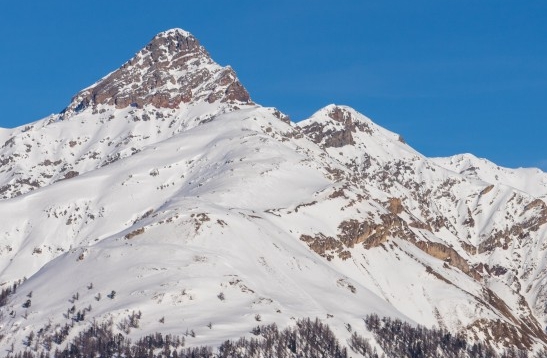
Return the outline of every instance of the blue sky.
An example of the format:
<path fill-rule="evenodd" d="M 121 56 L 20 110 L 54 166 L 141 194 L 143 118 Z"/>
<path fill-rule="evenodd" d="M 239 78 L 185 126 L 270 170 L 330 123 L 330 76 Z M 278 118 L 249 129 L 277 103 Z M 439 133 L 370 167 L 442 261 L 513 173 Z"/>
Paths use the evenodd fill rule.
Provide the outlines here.
<path fill-rule="evenodd" d="M 508 167 L 535 166 L 547 170 L 547 147 L 544 140 L 547 130 L 547 1 L 469 0 L 392 0 L 376 1 L 278 0 L 274 2 L 203 0 L 105 1 L 5 1 L 0 3 L 0 127 L 13 127 L 34 121 L 63 109 L 75 93 L 120 66 L 159 32 L 174 27 L 180 27 L 193 33 L 220 64 L 232 66 L 255 101 L 266 106 L 275 106 L 296 120 L 305 118 L 329 103 L 346 104 L 369 116 L 377 123 L 402 135 L 408 143 L 425 155 L 440 156 L 469 152 Z"/>

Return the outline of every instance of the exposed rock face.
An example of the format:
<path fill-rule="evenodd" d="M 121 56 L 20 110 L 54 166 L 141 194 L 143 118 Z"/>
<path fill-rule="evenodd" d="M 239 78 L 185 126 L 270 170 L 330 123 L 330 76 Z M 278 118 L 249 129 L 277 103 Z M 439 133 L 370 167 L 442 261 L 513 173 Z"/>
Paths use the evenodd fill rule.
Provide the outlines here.
<path fill-rule="evenodd" d="M 388 202 L 388 209 L 392 214 L 397 215 L 403 212 L 404 210 L 401 199 L 397 198 L 390 198 Z"/>
<path fill-rule="evenodd" d="M 488 186 L 480 192 L 480 195 L 484 195 L 490 192 L 494 187 L 494 185 L 490 185 Z"/>
<path fill-rule="evenodd" d="M 476 279 L 480 279 L 481 276 L 469 266 L 468 262 L 452 248 L 442 244 L 433 242 L 422 242 L 415 242 L 414 244 L 423 251 L 432 256 L 441 260 L 445 261 L 451 265 L 458 268 L 463 272 Z"/>
<path fill-rule="evenodd" d="M 239 81 L 234 71 L 229 67 L 222 68 L 211 59 L 207 51 L 201 46 L 196 38 L 187 32 L 179 29 L 175 29 L 161 33 L 154 37 L 150 43 L 119 69 L 111 73 L 92 86 L 82 91 L 75 96 L 70 104 L 63 112 L 64 117 L 72 113 L 80 111 L 91 106 L 94 108 L 101 104 L 111 105 L 117 108 L 124 108 L 131 106 L 140 108 L 149 105 L 159 108 L 176 108 L 181 102 L 186 103 L 205 100 L 210 103 L 217 101 L 251 103 L 249 94 Z"/>
<path fill-rule="evenodd" d="M 318 254 L 330 261 L 337 255 L 343 259 L 349 258 L 351 255 L 348 251 L 344 251 L 344 245 L 338 240 L 332 237 L 321 234 L 317 234 L 313 237 L 309 235 L 301 235 L 300 240 L 304 241 L 310 248 Z"/>
<path fill-rule="evenodd" d="M 324 122 L 315 122 L 308 126 L 302 127 L 303 132 L 316 143 L 321 145 L 326 148 L 333 147 L 337 148 L 349 145 L 354 145 L 355 143 L 352 133 L 359 131 L 371 134 L 371 131 L 367 124 L 357 121 L 347 109 L 337 106 L 333 106 L 329 110 L 328 116 L 332 119 L 332 123 Z"/>

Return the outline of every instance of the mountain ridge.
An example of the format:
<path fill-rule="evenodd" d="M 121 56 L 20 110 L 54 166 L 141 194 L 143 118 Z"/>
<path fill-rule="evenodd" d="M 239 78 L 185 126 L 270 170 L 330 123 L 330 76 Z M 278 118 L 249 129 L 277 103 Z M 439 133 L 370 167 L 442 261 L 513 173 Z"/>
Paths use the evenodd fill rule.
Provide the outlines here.
<path fill-rule="evenodd" d="M 328 105 L 296 125 L 278 110 L 255 105 L 246 91 L 231 91 L 229 87 L 243 88 L 232 69 L 217 65 L 190 33 L 177 30 L 162 32 L 125 65 L 77 94 L 63 113 L 8 131 L 0 149 L 0 215 L 11 220 L 0 228 L 1 288 L 21 283 L 1 309 L 0 345 L 23 347 L 24 338 L 31 331 L 58 331 L 67 322 L 71 324 L 70 338 L 87 327 L 91 319 L 122 322 L 131 311 L 142 311 L 141 327 L 124 334 L 134 338 L 160 331 L 173 334 L 187 327 L 197 332 L 188 345 L 213 344 L 245 334 L 256 325 L 256 314 L 263 322 L 289 326 L 295 317 L 319 317 L 329 323 L 338 337 L 349 340 L 348 324 L 373 342 L 373 335 L 363 326 L 363 318 L 372 313 L 461 333 L 475 341 L 486 340 L 493 348 L 516 347 L 532 350 L 546 346 L 545 326 L 547 209 L 542 172 L 529 178 L 527 172 L 493 168 L 490 164 L 471 158 L 469 163 L 451 164 L 451 158 L 427 158 L 410 147 L 400 136 L 381 127 L 348 106 Z M 157 70 L 181 86 L 169 88 L 161 81 L 137 94 L 125 90 Z M 173 59 L 190 46 L 198 55 L 191 66 L 183 56 L 181 71 Z M 188 81 L 188 74 L 210 71 L 197 82 Z M 74 319 L 75 311 L 85 308 L 86 320 Z M 172 45 L 178 51 L 171 58 L 163 52 Z M 149 66 L 131 68 L 149 58 Z M 193 44 L 176 48 L 180 40 Z M 181 95 L 190 91 L 188 103 Z M 155 94 L 169 101 L 155 101 Z"/>
<path fill-rule="evenodd" d="M 89 106 L 97 107 L 102 104 L 114 105 L 118 109 L 125 108 L 129 106 L 140 108 L 147 105 L 151 105 L 157 108 L 174 108 L 182 102 L 186 103 L 204 99 L 210 103 L 220 99 L 223 102 L 241 102 L 247 104 L 252 104 L 247 90 L 240 83 L 231 67 L 221 67 L 211 59 L 209 54 L 193 35 L 186 31 L 176 28 L 159 33 L 141 50 L 121 67 L 104 77 L 94 84 L 75 95 L 70 104 L 62 113 L 62 117 L 80 111 Z"/>

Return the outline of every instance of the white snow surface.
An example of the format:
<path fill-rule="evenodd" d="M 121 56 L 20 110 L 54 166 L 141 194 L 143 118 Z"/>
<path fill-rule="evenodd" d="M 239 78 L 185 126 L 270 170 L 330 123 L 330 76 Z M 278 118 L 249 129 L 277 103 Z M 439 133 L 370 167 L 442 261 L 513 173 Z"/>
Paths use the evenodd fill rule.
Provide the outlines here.
<path fill-rule="evenodd" d="M 501 322 L 519 328 L 541 329 L 547 322 L 545 311 L 547 274 L 545 217 L 546 173 L 533 169 L 507 169 L 469 155 L 431 159 L 422 155 L 403 142 L 400 136 L 383 128 L 349 107 L 329 105 L 299 124 L 283 123 L 277 110 L 252 104 L 195 101 L 172 108 L 117 108 L 107 105 L 68 114 L 62 121 L 57 114 L 22 127 L 0 131 L 0 217 L 0 284 L 3 289 L 22 279 L 16 292 L 0 310 L 1 350 L 13 344 L 20 349 L 29 332 L 47 328 L 53 331 L 73 320 L 66 310 L 91 308 L 84 321 L 74 323 L 72 337 L 96 319 L 122 322 L 132 311 L 142 311 L 141 324 L 127 335 L 134 338 L 158 331 L 177 334 L 193 329 L 197 336 L 186 340 L 187 345 L 212 344 L 249 334 L 259 313 L 262 322 L 286 326 L 299 317 L 318 317 L 331 326 L 344 343 L 349 336 L 346 323 L 365 334 L 363 318 L 371 313 L 470 334 L 476 322 Z M 351 144 L 331 141 L 340 132 Z M 361 223 L 360 230 L 343 229 L 352 223 Z M 527 334 L 540 346 L 542 337 Z M 21 307 L 31 296 L 32 305 L 26 308 Z M 115 298 L 107 297 L 114 290 Z"/>

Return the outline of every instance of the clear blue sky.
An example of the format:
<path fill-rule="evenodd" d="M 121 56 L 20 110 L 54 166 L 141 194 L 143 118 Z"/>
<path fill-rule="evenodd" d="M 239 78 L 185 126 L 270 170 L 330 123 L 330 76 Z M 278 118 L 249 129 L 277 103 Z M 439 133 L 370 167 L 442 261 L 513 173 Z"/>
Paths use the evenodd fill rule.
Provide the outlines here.
<path fill-rule="evenodd" d="M 15 127 L 63 110 L 74 94 L 123 64 L 158 32 L 178 26 L 193 33 L 221 65 L 231 65 L 256 102 L 277 107 L 297 121 L 330 103 L 350 105 L 383 126 L 402 135 L 410 145 L 429 157 L 469 152 L 507 167 L 534 166 L 547 170 L 547 1 L 469 0 L 378 0 L 374 1 L 356 0 L 333 1 L 321 0 L 232 1 L 210 0 L 189 1 L 175 0 L 14 1 L 6 0 L 0 3 L 0 127 Z"/>

